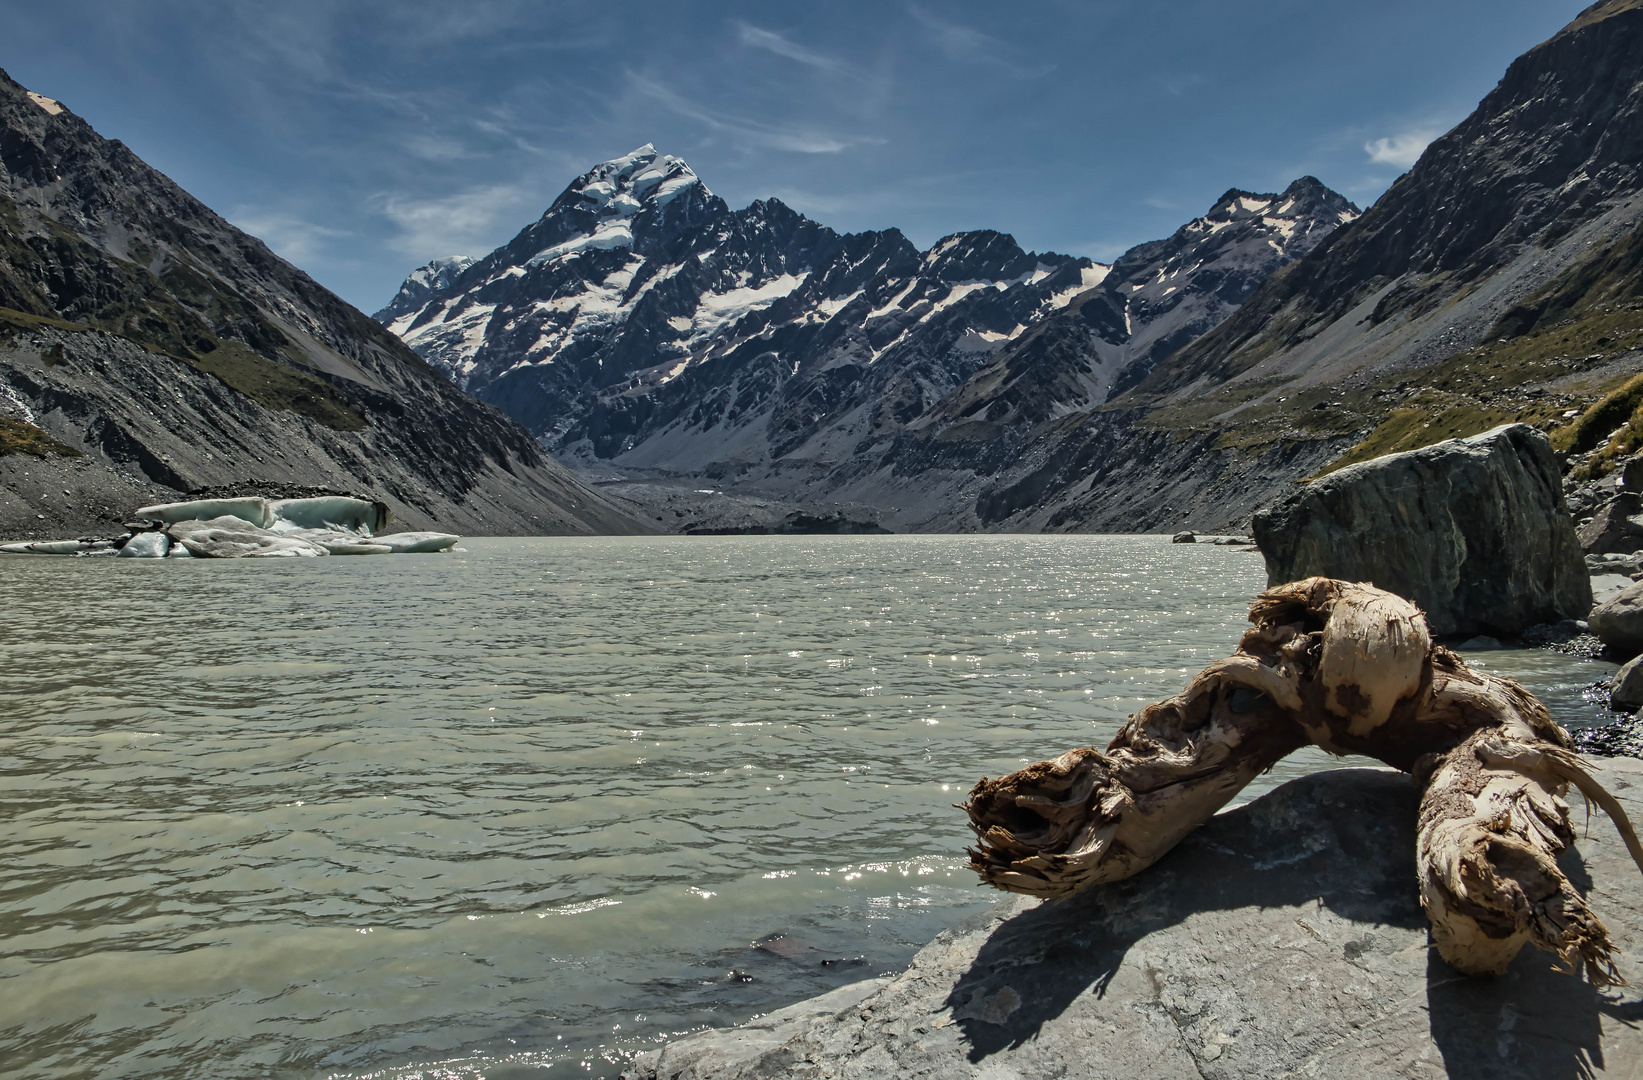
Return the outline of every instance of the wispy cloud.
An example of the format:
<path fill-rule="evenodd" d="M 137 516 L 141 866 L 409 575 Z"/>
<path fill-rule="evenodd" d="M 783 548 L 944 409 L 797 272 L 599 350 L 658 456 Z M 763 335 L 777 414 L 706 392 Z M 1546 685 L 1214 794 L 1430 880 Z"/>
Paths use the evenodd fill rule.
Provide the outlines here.
<path fill-rule="evenodd" d="M 1192 89 L 1206 81 L 1204 75 L 1189 72 L 1189 73 L 1165 76 L 1158 76 L 1156 82 L 1172 97 L 1178 99 L 1184 98 Z"/>
<path fill-rule="evenodd" d="M 526 217 L 540 196 L 527 185 L 506 183 L 477 186 L 442 196 L 418 197 L 401 193 L 382 193 L 371 199 L 371 205 L 398 229 L 386 246 L 417 261 L 449 254 L 483 252 L 495 246 L 498 231 Z"/>
<path fill-rule="evenodd" d="M 735 24 L 741 45 L 761 49 L 811 67 L 829 71 L 843 70 L 846 66 L 842 61 L 799 45 L 778 33 L 760 28 L 738 20 Z"/>
<path fill-rule="evenodd" d="M 293 212 L 254 206 L 237 206 L 226 216 L 231 222 L 244 231 L 262 240 L 273 250 L 288 261 L 298 265 L 310 262 L 322 256 L 330 242 L 355 235 L 350 231 L 316 224 Z"/>
<path fill-rule="evenodd" d="M 1002 40 L 967 26 L 941 18 L 914 4 L 908 9 L 913 18 L 925 27 L 931 42 L 951 61 L 985 64 L 1021 78 L 1037 78 L 1054 70 L 1054 64 L 1026 64 L 1014 58 L 1019 55 L 1019 49 Z"/>
<path fill-rule="evenodd" d="M 1424 150 L 1441 132 L 1429 129 L 1421 129 L 1372 140 L 1364 144 L 1364 149 L 1372 162 L 1408 168 L 1415 164 Z"/>
<path fill-rule="evenodd" d="M 802 128 L 777 125 L 711 109 L 694 102 L 672 87 L 629 70 L 627 74 L 632 91 L 680 116 L 695 121 L 712 132 L 729 138 L 746 148 L 779 150 L 809 154 L 836 153 L 863 139 L 845 140 L 832 135 Z"/>

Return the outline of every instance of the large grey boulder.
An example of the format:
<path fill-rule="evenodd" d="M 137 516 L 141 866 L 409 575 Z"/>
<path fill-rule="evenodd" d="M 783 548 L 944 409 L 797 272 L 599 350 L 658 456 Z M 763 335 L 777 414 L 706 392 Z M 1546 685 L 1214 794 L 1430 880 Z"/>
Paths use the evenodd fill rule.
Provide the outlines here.
<path fill-rule="evenodd" d="M 1616 594 L 1606 599 L 1592 610 L 1588 618 L 1590 632 L 1600 638 L 1614 655 L 1628 657 L 1643 653 L 1643 582 L 1628 584 Z"/>
<path fill-rule="evenodd" d="M 1426 917 L 1419 907 L 1413 857 L 1416 798 L 1410 779 L 1386 769 L 1355 769 L 1314 774 L 1212 819 L 1159 863 L 1136 877 L 1050 905 L 1012 898 L 971 924 L 943 933 L 889 982 L 868 982 L 769 1016 L 743 1028 L 703 1032 L 641 1056 L 625 1076 L 647 1080 L 872 1078 L 1221 1080 L 1310 1077 L 1566 1078 L 1636 1074 L 1643 1054 L 1643 997 L 1636 989 L 1599 993 L 1541 953 L 1525 949 L 1502 978 L 1458 976 L 1429 947 Z M 1611 932 L 1624 975 L 1643 977 L 1643 896 L 1638 872 L 1608 820 L 1596 814 L 1566 862 Z M 1643 812 L 1643 761 L 1613 759 L 1597 773 L 1636 821 Z"/>
<path fill-rule="evenodd" d="M 1452 440 L 1350 466 L 1315 481 L 1256 512 L 1252 529 L 1267 563 L 1270 585 L 1317 575 L 1369 582 L 1414 601 L 1425 610 L 1435 634 L 1512 636 L 1533 625 L 1586 617 L 1593 600 L 1581 548 L 1563 498 L 1559 463 L 1544 433 L 1525 425 L 1513 423 L 1464 440 Z"/>

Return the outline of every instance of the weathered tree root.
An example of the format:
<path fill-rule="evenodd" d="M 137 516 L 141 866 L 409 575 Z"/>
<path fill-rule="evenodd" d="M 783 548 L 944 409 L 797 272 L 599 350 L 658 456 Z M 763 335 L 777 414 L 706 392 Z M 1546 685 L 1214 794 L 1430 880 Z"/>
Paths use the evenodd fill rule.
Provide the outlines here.
<path fill-rule="evenodd" d="M 1422 898 L 1440 954 L 1459 970 L 1470 974 L 1501 973 L 1525 943 L 1547 950 L 1600 986 L 1620 982 L 1607 932 L 1557 866 L 1555 857 L 1574 840 L 1564 795 L 1571 782 L 1610 815 L 1641 869 L 1643 849 L 1622 808 L 1582 768 L 1566 735 L 1534 697 L 1512 680 L 1470 671 L 1456 654 L 1432 643 L 1423 613 L 1411 603 L 1368 585 L 1313 578 L 1268 589 L 1252 604 L 1249 629 L 1234 655 L 1205 669 L 1179 694 L 1135 713 L 1103 753 L 1088 747 L 975 786 L 965 807 L 980 843 L 968 853 L 982 879 L 1002 889 L 1054 899 L 1144 870 L 1275 762 L 1305 744 L 1338 754 L 1361 753 L 1415 774 L 1422 791 L 1416 858 Z"/>

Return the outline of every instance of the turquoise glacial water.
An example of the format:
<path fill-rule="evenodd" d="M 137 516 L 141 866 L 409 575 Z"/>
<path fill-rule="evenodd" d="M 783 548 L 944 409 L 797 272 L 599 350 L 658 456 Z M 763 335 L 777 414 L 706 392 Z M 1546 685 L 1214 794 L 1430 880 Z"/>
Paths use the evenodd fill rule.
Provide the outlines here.
<path fill-rule="evenodd" d="M 1256 554 L 1153 537 L 889 536 L 469 540 L 446 556 L 244 561 L 0 559 L 0 594 L 11 617 L 0 690 L 0 1077 L 372 1078 L 610 1076 L 635 1052 L 682 1031 L 740 1021 L 832 987 L 898 968 L 939 930 L 993 902 L 964 866 L 969 833 L 955 804 L 975 781 L 1079 745 L 1103 744 L 1131 711 L 1171 692 L 1234 646 L 1265 573 Z M 1538 651 L 1500 651 L 1472 659 L 1526 681 L 1570 725 L 1592 717 L 1578 691 L 1614 667 Z M 1282 764 L 1249 794 L 1334 762 L 1310 751 Z"/>

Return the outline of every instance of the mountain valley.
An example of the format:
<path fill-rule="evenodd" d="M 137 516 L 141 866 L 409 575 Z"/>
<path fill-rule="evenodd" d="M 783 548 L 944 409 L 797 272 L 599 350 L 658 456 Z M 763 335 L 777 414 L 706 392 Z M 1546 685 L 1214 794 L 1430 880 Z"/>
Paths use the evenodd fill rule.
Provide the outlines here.
<path fill-rule="evenodd" d="M 387 503 L 397 519 L 413 527 L 492 533 L 624 532 L 647 529 L 552 460 L 526 431 L 498 410 L 465 396 L 392 335 L 194 199 L 118 142 L 104 139 L 59 102 L 28 91 L 0 73 L 0 449 L 17 451 L 0 457 L 0 532 L 11 535 L 108 532 L 136 507 L 213 485 L 268 484 L 359 493 Z"/>

